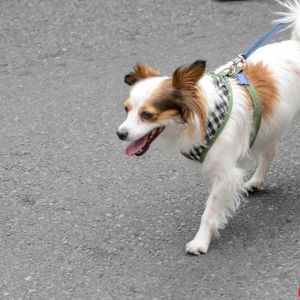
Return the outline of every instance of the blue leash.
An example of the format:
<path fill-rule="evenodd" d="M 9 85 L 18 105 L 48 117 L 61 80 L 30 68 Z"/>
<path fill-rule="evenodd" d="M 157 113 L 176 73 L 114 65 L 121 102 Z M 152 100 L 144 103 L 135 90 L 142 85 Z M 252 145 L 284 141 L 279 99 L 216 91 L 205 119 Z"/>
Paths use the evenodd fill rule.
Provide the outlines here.
<path fill-rule="evenodd" d="M 282 29 L 286 26 L 286 24 L 281 22 L 278 22 L 249 48 L 232 61 L 232 65 L 224 70 L 222 71 L 229 75 L 238 75 L 236 74 L 241 72 L 235 72 L 238 68 L 239 64 L 247 62 L 246 61 L 250 55 L 260 47 L 276 33 Z M 248 82 L 246 78 L 242 78 L 243 74 L 242 76 L 238 76 L 241 81 L 240 85 L 241 84 L 248 84 Z"/>
<path fill-rule="evenodd" d="M 249 48 L 242 54 L 241 55 L 245 60 L 256 50 L 261 46 L 276 33 L 285 27 L 287 25 L 284 23 L 277 23 L 267 32 L 258 40 Z"/>

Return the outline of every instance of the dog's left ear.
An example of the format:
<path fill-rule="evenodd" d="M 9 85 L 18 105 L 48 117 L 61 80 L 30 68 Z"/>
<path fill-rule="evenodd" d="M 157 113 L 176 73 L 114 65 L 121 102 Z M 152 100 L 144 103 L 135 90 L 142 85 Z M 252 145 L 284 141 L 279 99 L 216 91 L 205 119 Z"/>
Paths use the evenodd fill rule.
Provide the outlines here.
<path fill-rule="evenodd" d="M 127 84 L 131 86 L 140 80 L 150 77 L 160 76 L 160 72 L 142 63 L 137 63 L 135 67 L 134 66 L 134 70 L 125 76 L 124 81 Z"/>
<path fill-rule="evenodd" d="M 202 60 L 198 60 L 196 61 L 190 65 L 177 68 L 173 74 L 172 79 L 172 86 L 179 90 L 188 90 L 195 87 L 195 86 L 199 80 L 203 75 L 205 71 L 206 65 L 206 61 Z"/>

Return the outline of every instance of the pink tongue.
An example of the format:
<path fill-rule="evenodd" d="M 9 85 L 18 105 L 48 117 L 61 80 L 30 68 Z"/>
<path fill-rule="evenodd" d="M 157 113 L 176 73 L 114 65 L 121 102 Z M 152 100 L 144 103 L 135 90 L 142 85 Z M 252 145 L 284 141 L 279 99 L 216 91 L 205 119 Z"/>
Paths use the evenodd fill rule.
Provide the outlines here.
<path fill-rule="evenodd" d="M 138 140 L 130 144 L 126 147 L 125 152 L 128 156 L 131 156 L 138 152 L 141 149 L 146 145 L 148 138 L 148 134 Z"/>

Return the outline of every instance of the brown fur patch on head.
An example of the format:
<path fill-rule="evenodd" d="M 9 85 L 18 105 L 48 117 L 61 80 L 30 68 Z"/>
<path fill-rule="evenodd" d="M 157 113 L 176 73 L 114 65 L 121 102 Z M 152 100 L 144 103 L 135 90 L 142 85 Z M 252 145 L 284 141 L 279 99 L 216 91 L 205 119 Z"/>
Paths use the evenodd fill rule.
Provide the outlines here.
<path fill-rule="evenodd" d="M 190 135 L 194 130 L 194 124 L 192 121 L 194 118 L 194 113 L 198 116 L 200 123 L 201 130 L 203 135 L 205 134 L 206 115 L 207 111 L 206 102 L 202 93 L 198 85 L 198 82 L 202 77 L 205 71 L 206 61 L 198 60 L 188 66 L 179 67 L 173 74 L 172 79 L 172 85 L 176 90 L 180 92 L 183 98 L 184 109 L 183 112 L 183 120 L 188 124 Z"/>
<path fill-rule="evenodd" d="M 159 86 L 152 94 L 150 98 L 144 104 L 140 109 L 139 112 L 141 114 L 145 111 L 149 112 L 153 114 L 153 118 L 146 120 L 152 122 L 166 120 L 178 116 L 182 115 L 182 109 L 183 109 L 181 104 L 182 100 L 182 96 L 173 89 L 172 84 L 170 79 L 165 79 Z"/>
<path fill-rule="evenodd" d="M 254 87 L 259 97 L 262 109 L 262 118 L 266 118 L 271 115 L 278 101 L 278 94 L 277 83 L 274 77 L 267 67 L 261 63 L 254 64 L 245 64 L 243 69 L 247 77 L 250 82 Z M 252 102 L 249 97 L 249 101 L 252 107 Z"/>
<path fill-rule="evenodd" d="M 150 77 L 160 76 L 160 72 L 142 63 L 137 63 L 132 72 L 131 72 L 125 76 L 124 81 L 125 83 L 129 85 L 133 85 L 134 84 L 140 80 Z"/>
<path fill-rule="evenodd" d="M 172 79 L 172 83 L 175 88 L 181 90 L 193 89 L 204 73 L 206 65 L 206 61 L 197 60 L 199 61 L 196 61 L 190 65 L 177 68 L 173 74 Z"/>
<path fill-rule="evenodd" d="M 130 99 L 128 98 L 124 103 L 124 107 L 126 112 L 129 112 L 132 108 L 132 104 Z"/>
<path fill-rule="evenodd" d="M 152 94 L 150 98 L 140 110 L 140 114 L 144 111 L 148 111 L 153 113 L 153 118 L 147 121 L 154 122 L 173 118 L 179 116 L 182 118 L 183 122 L 187 124 L 188 128 L 188 132 L 192 138 L 194 131 L 194 116 L 197 115 L 199 120 L 202 135 L 204 136 L 207 109 L 205 100 L 197 83 L 203 75 L 205 68 L 205 62 L 201 61 L 198 61 L 189 66 L 178 68 L 174 73 L 171 79 L 165 79 Z"/>

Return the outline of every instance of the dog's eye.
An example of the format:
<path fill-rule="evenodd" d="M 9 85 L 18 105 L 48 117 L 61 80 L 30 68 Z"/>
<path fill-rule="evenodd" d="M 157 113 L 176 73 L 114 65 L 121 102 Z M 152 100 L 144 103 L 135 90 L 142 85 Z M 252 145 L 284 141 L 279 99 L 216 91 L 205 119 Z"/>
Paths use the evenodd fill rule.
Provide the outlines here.
<path fill-rule="evenodd" d="M 125 106 L 124 108 L 126 113 L 128 113 L 128 107 Z"/>
<path fill-rule="evenodd" d="M 142 118 L 146 120 L 151 120 L 149 119 L 153 118 L 154 114 L 150 112 L 146 111 L 144 111 L 144 113 L 143 111 L 141 115 L 142 117 Z"/>

